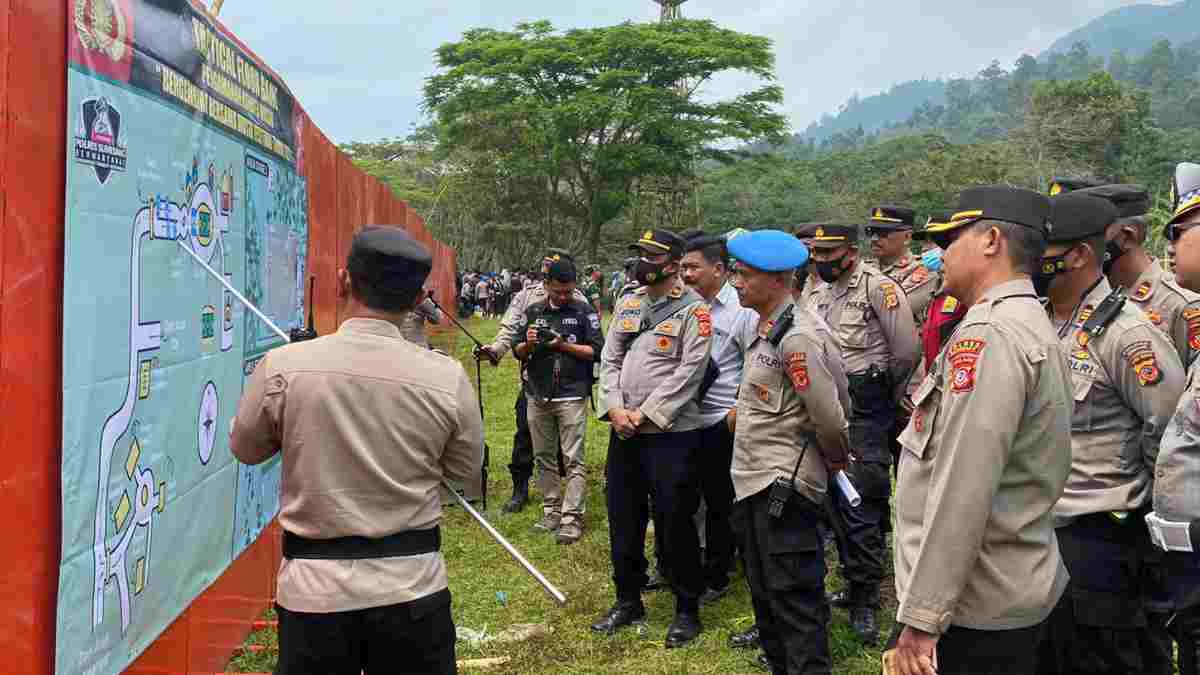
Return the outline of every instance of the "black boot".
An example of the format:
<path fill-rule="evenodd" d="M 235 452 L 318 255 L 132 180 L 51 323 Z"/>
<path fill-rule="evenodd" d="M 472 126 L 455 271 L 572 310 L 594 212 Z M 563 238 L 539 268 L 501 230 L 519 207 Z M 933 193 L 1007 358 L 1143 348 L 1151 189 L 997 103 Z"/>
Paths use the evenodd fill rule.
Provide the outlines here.
<path fill-rule="evenodd" d="M 679 611 L 670 625 L 665 640 L 665 647 L 669 649 L 683 646 L 694 640 L 702 632 L 702 627 L 698 613 L 687 611 Z"/>
<path fill-rule="evenodd" d="M 740 649 L 756 647 L 759 645 L 759 631 L 756 624 L 750 627 L 746 632 L 732 634 L 729 638 L 728 641 L 730 647 Z"/>
<path fill-rule="evenodd" d="M 618 601 L 607 613 L 607 614 L 591 626 L 592 631 L 611 635 L 618 629 L 644 619 L 645 615 L 644 607 L 640 602 L 626 601 Z"/>
<path fill-rule="evenodd" d="M 503 513 L 513 513 L 520 512 L 525 507 L 529 500 L 529 491 L 528 480 L 518 481 L 514 479 L 514 488 L 513 493 L 510 499 L 502 508 Z"/>

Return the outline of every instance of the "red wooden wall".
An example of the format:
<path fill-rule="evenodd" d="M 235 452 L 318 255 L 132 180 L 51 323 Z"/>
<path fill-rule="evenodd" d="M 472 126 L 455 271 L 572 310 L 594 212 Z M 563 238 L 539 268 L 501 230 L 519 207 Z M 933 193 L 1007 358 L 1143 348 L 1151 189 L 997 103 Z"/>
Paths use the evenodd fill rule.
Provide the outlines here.
<path fill-rule="evenodd" d="M 62 387 L 62 306 L 66 129 L 66 34 L 69 0 L 0 0 L 0 409 L 4 412 L 0 432 L 0 512 L 8 514 L 9 531 L 21 534 L 0 539 L 0 553 L 6 560 L 0 571 L 0 673 L 50 673 L 53 669 L 56 596 L 61 533 L 60 490 Z M 435 268 L 429 283 L 437 288 L 439 303 L 453 308 L 455 252 L 433 239 L 418 216 L 384 186 L 355 168 L 307 118 L 304 126 L 302 171 L 308 178 L 310 235 L 309 266 L 317 278 L 315 313 L 319 333 L 333 332 L 342 312 L 336 300 L 335 277 L 355 231 L 364 224 L 402 225 L 435 253 Z M 252 621 L 270 604 L 279 557 L 278 533 L 274 526 L 176 620 L 127 672 L 134 673 L 218 673 L 249 631 Z"/>

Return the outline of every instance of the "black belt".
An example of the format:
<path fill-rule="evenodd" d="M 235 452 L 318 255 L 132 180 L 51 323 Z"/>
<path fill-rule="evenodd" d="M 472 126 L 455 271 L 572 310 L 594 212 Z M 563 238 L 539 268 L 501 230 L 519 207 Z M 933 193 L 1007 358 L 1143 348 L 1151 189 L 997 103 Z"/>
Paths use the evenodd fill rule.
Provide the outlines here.
<path fill-rule="evenodd" d="M 440 530 L 438 526 L 431 529 L 403 531 L 381 538 L 374 539 L 360 536 L 352 536 L 328 539 L 309 539 L 284 530 L 282 554 L 285 559 L 328 559 L 332 560 L 355 559 L 372 559 L 394 557 L 413 556 L 440 551 Z"/>

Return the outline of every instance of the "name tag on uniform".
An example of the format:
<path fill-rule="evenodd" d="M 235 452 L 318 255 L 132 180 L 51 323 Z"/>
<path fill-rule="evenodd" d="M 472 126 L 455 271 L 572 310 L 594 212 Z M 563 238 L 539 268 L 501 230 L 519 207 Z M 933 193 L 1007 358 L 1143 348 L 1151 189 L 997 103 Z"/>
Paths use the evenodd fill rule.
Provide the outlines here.
<path fill-rule="evenodd" d="M 767 354 L 759 353 L 755 355 L 755 363 L 768 368 L 777 369 L 781 367 L 781 361 L 777 358 Z"/>

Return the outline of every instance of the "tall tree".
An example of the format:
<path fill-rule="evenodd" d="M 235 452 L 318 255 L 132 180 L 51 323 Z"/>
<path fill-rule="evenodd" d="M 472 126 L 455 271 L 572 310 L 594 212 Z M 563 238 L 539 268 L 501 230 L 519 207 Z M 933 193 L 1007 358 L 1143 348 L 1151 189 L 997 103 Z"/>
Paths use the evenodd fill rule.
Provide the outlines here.
<path fill-rule="evenodd" d="M 631 187 L 642 177 L 689 177 L 698 159 L 732 159 L 725 147 L 732 141 L 782 141 L 787 122 L 774 108 L 782 101 L 782 88 L 769 83 L 733 98 L 717 100 L 702 89 L 718 73 L 738 70 L 768 83 L 774 81 L 774 59 L 769 39 L 726 30 L 709 21 L 679 20 L 661 24 L 626 23 L 611 27 L 558 31 L 548 22 L 519 23 L 513 31 L 469 30 L 461 41 L 442 45 L 437 51 L 438 74 L 428 78 L 424 89 L 425 105 L 439 123 L 446 144 L 490 157 L 502 174 L 528 177 L 541 183 L 541 194 L 530 205 L 561 205 L 545 224 L 579 223 L 587 250 L 596 253 L 603 226 L 629 204 Z"/>

